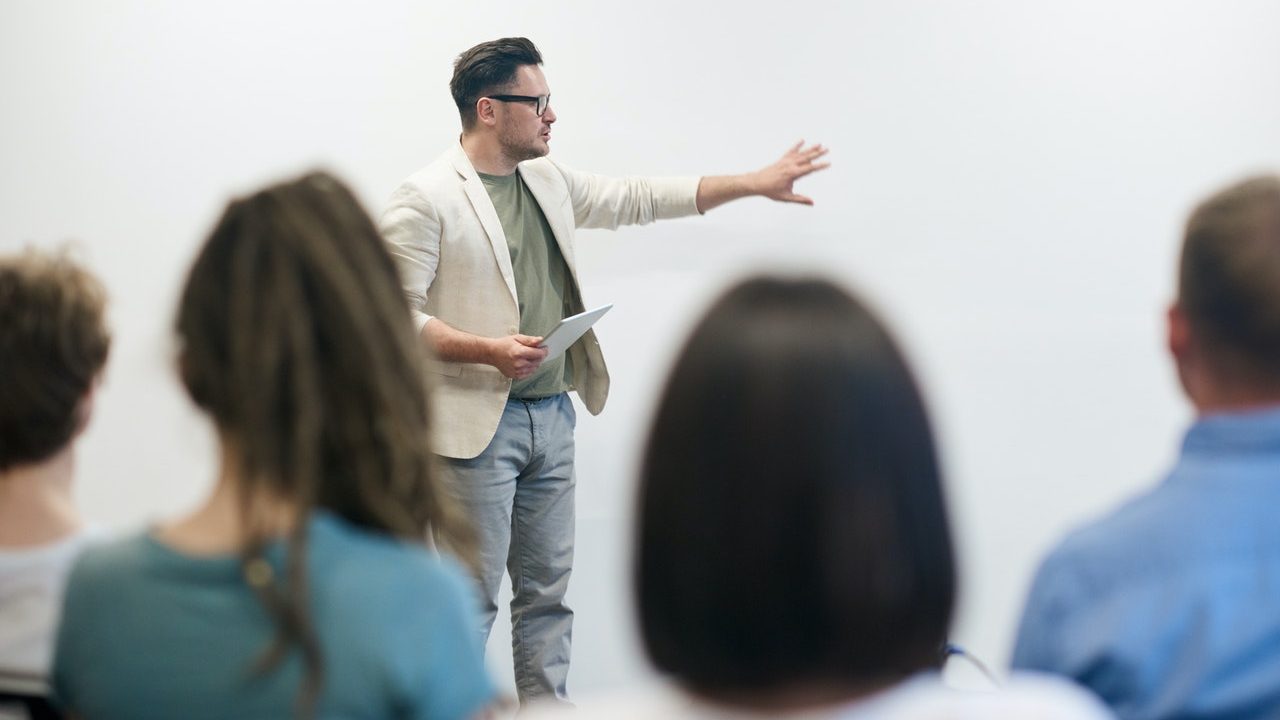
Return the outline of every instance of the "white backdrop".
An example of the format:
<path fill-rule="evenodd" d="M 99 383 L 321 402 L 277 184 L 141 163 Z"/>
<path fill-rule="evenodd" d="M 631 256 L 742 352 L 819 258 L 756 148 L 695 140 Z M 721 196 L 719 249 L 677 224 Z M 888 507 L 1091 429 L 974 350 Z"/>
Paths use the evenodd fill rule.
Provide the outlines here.
<path fill-rule="evenodd" d="M 829 144 L 834 168 L 800 183 L 814 209 L 746 200 L 697 218 L 611 233 L 581 233 L 579 257 L 587 302 L 617 304 L 598 328 L 615 380 L 608 410 L 598 418 L 579 413 L 579 558 L 570 600 L 578 612 L 571 690 L 585 692 L 632 682 L 646 674 L 631 622 L 627 568 L 635 461 L 656 392 L 682 335 L 706 301 L 729 281 L 752 269 L 819 270 L 851 283 L 883 311 L 910 352 L 931 401 L 947 467 L 964 577 L 954 637 L 997 666 L 1006 660 L 1022 598 L 1037 559 L 1062 532 L 1151 483 L 1170 462 L 1189 414 L 1162 348 L 1162 311 L 1171 294 L 1179 225 L 1199 196 L 1247 172 L 1280 168 L 1280 4 L 1269 0 L 1088 0 L 1072 3 L 1015 0 L 735 4 L 653 0 L 642 3 L 218 2 L 4 0 L 0 13 L 0 250 L 72 241 L 111 289 L 116 343 L 94 422 L 81 445 L 78 494 L 92 520 L 123 531 L 191 507 L 211 485 L 212 439 L 173 381 L 168 327 L 185 267 L 229 196 L 316 165 L 349 178 L 374 213 L 401 179 L 443 150 L 459 132 L 447 85 L 453 56 L 479 40 L 526 34 L 542 48 L 558 116 L 552 154 L 570 166 L 608 173 L 687 174 L 739 172 L 767 164 L 798 138 Z M 506 627 L 500 623 L 490 644 L 493 672 L 509 684 Z"/>

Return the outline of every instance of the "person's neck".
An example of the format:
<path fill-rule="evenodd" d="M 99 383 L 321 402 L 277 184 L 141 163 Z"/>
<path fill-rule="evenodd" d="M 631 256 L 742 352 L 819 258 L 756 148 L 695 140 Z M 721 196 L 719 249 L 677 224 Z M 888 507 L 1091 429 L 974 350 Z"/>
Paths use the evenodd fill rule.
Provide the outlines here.
<path fill-rule="evenodd" d="M 492 134 L 474 131 L 462 133 L 460 141 L 464 151 L 472 165 L 477 172 L 489 175 L 504 176 L 510 175 L 516 172 L 518 161 L 508 156 Z"/>
<path fill-rule="evenodd" d="M 1201 417 L 1224 414 L 1237 414 L 1263 411 L 1272 409 L 1280 410 L 1280 398 L 1272 398 L 1232 399 L 1217 398 L 1206 401 L 1193 401 L 1197 416 Z"/>
<path fill-rule="evenodd" d="M 1254 412 L 1275 408 L 1280 410 L 1280 388 L 1264 387 L 1260 385 L 1222 382 L 1209 377 L 1200 377 L 1199 381 L 1187 387 L 1187 394 L 1193 405 L 1198 416 Z"/>
<path fill-rule="evenodd" d="M 40 462 L 22 465 L 0 473 L 0 547 L 11 549 L 43 545 L 65 538 L 82 529 L 83 523 L 72 497 L 72 482 L 75 464 L 73 447 L 69 445 L 52 457 Z"/>
<path fill-rule="evenodd" d="M 292 504 L 263 490 L 253 491 L 244 488 L 229 454 L 224 450 L 221 466 L 213 491 L 203 504 L 189 515 L 175 521 L 158 525 L 154 532 L 156 538 L 180 551 L 196 555 L 231 554 L 243 550 L 252 530 L 276 537 L 284 537 L 294 528 L 298 515 L 297 508 Z M 251 529 L 244 513 L 247 507 L 252 507 L 260 526 Z M 252 499 L 246 504 L 245 492 L 252 492 Z"/>

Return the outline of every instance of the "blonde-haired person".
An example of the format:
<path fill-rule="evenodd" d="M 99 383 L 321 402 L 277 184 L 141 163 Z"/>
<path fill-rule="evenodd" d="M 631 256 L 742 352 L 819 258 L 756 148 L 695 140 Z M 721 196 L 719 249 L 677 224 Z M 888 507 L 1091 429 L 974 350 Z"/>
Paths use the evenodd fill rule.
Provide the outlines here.
<path fill-rule="evenodd" d="M 0 258 L 0 693 L 44 695 L 63 586 L 72 563 L 93 534 L 86 526 L 72 498 L 76 440 L 90 419 L 94 391 L 108 356 L 111 339 L 104 319 L 105 293 L 99 281 L 64 252 L 49 253 L 33 249 Z"/>
<path fill-rule="evenodd" d="M 466 532 L 440 489 L 427 438 L 428 396 L 421 354 L 390 258 L 371 221 L 348 189 L 328 174 L 312 174 L 232 201 L 191 268 L 177 311 L 180 375 L 193 401 L 216 425 L 222 457 L 213 492 L 194 513 L 121 542 L 87 551 L 71 574 L 54 670 L 55 691 L 68 710 L 94 720 L 161 718 L 467 718 L 483 713 L 494 697 L 469 620 L 473 616 L 462 569 L 431 554 L 423 544 L 430 528 L 464 549 Z"/>
<path fill-rule="evenodd" d="M 651 661 L 670 681 L 665 688 L 582 705 L 575 717 L 684 719 L 787 718 L 814 720 L 1100 720 L 1109 716 L 1097 702 L 1065 682 L 1018 676 L 997 692 L 963 693 L 946 688 L 939 678 L 956 592 L 956 570 L 937 454 L 924 402 L 905 360 L 881 322 L 855 298 L 826 280 L 761 277 L 745 281 L 724 294 L 701 319 L 674 366 L 658 405 L 641 467 L 634 574 L 642 636 Z"/>

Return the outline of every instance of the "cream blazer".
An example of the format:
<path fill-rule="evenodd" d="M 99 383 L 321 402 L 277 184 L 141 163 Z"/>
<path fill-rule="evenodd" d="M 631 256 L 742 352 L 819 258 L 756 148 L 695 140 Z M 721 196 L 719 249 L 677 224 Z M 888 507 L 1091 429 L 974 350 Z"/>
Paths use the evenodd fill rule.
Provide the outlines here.
<path fill-rule="evenodd" d="M 487 338 L 519 333 L 519 308 L 508 246 L 501 223 L 484 186 L 460 144 L 456 144 L 435 161 L 409 177 L 394 193 L 379 225 L 395 259 L 418 333 L 430 318 L 436 317 L 457 329 Z M 574 232 L 576 228 L 608 228 L 697 214 L 696 197 L 699 178 L 613 178 L 570 170 L 544 157 L 519 164 L 518 172 L 543 211 L 569 269 L 574 314 L 584 309 L 575 261 Z M 433 364 L 434 384 L 432 451 L 451 458 L 471 458 L 480 454 L 493 439 L 513 382 L 491 365 L 440 361 Z M 568 351 L 575 369 L 574 388 L 588 411 L 597 415 L 605 405 L 610 384 L 607 368 L 594 331 L 590 331 Z"/>

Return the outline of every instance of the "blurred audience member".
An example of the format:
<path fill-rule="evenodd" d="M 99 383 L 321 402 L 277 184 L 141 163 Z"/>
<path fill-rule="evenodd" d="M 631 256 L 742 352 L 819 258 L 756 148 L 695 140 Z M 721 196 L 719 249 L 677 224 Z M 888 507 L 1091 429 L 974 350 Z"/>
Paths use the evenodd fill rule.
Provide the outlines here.
<path fill-rule="evenodd" d="M 1227 718 L 1245 720 L 1280 718 L 1280 543 L 1275 510 L 1280 504 L 1280 176 L 1267 176 L 1243 181 L 1207 199 L 1190 217 L 1183 240 L 1177 298 L 1168 312 L 1168 345 L 1185 392 L 1198 414 L 1182 442 L 1181 456 L 1162 483 L 1070 536 L 1045 560 L 1033 584 L 1016 643 L 1013 666 L 1062 674 L 1092 689 L 1123 719 Z"/>
<path fill-rule="evenodd" d="M 947 689 L 938 678 L 956 591 L 956 573 L 936 451 L 926 411 L 912 374 L 884 327 L 862 304 L 826 281 L 759 278 L 743 282 L 721 298 L 696 327 L 673 370 L 659 404 L 641 469 L 635 580 L 643 639 L 651 659 L 675 686 L 580 709 L 579 718 L 816 718 L 1086 720 L 1108 717 L 1101 705 L 1068 684 L 1048 679 L 1015 678 L 1000 692 L 964 693 Z"/>
<path fill-rule="evenodd" d="M 114 544 L 90 548 L 77 563 L 69 581 L 54 670 L 55 693 L 72 713 L 96 720 L 254 717 L 468 718 L 484 712 L 494 695 L 471 624 L 474 615 L 463 570 L 432 555 L 423 544 L 430 528 L 466 549 L 465 530 L 440 489 L 429 445 L 425 364 L 393 264 L 371 221 L 348 189 L 328 174 L 314 174 L 232 201 L 194 263 L 180 299 L 176 322 L 180 375 L 194 403 L 214 422 L 222 457 L 211 496 L 193 514 Z"/>
<path fill-rule="evenodd" d="M 90 536 L 72 498 L 76 440 L 90 419 L 95 389 L 108 356 L 110 337 L 104 321 L 105 292 L 99 281 L 65 255 L 31 251 L 0 258 L 0 689 L 44 694 L 63 589 L 70 566 Z"/>

